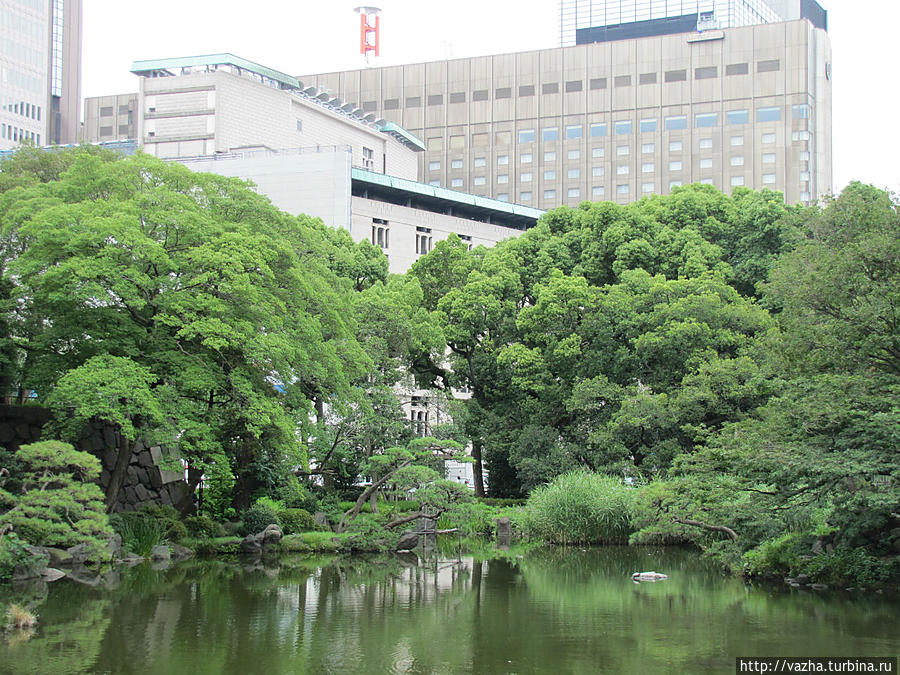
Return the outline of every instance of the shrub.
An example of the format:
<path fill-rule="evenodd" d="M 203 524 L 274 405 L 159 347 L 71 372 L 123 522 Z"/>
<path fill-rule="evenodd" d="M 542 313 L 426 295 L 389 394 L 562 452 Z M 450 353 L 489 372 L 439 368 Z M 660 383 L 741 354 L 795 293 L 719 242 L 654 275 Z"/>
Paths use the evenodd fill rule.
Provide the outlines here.
<path fill-rule="evenodd" d="M 500 498 L 486 497 L 476 499 L 477 502 L 488 506 L 497 507 L 503 507 L 522 506 L 527 503 L 527 498 Z"/>
<path fill-rule="evenodd" d="M 304 509 L 296 508 L 290 508 L 282 510 L 278 515 L 278 518 L 282 527 L 284 534 L 293 534 L 317 529 L 312 515 Z"/>
<path fill-rule="evenodd" d="M 166 531 L 164 521 L 146 516 L 139 512 L 119 513 L 112 519 L 113 525 L 122 538 L 123 548 L 143 557 L 149 557 L 153 549 L 164 541 L 166 537 Z"/>
<path fill-rule="evenodd" d="M 8 580 L 11 577 L 16 566 L 27 561 L 29 557 L 26 547 L 27 544 L 20 539 L 15 533 L 9 533 L 0 538 L 0 581 Z"/>
<path fill-rule="evenodd" d="M 521 523 L 530 537 L 563 544 L 574 543 L 626 543 L 631 530 L 631 514 L 634 496 L 632 489 L 625 486 L 619 479 L 583 471 L 575 471 L 558 476 L 548 485 L 537 488 L 529 497 Z"/>
<path fill-rule="evenodd" d="M 257 503 L 244 511 L 242 521 L 242 527 L 241 532 L 245 535 L 255 534 L 262 531 L 270 524 L 280 524 L 278 516 L 274 510 L 268 506 L 264 504 Z"/>
<path fill-rule="evenodd" d="M 219 525 L 207 516 L 190 516 L 183 521 L 188 533 L 193 537 L 200 538 L 213 538 L 218 536 L 219 529 Z"/>

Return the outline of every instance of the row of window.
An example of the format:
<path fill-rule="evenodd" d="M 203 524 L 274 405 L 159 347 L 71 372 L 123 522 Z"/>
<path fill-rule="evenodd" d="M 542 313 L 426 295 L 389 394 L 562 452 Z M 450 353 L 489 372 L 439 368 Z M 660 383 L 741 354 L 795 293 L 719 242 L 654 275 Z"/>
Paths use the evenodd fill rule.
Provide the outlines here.
<path fill-rule="evenodd" d="M 387 250 L 390 246 L 390 229 L 388 221 L 377 218 L 373 218 L 373 223 L 371 227 L 371 244 Z M 417 226 L 415 237 L 415 251 L 417 255 L 424 255 L 431 251 L 433 246 L 432 228 Z M 458 234 L 459 238 L 466 244 L 470 251 L 473 245 L 471 235 L 466 235 Z"/>
<path fill-rule="evenodd" d="M 41 121 L 41 106 L 22 101 L 14 101 L 4 97 L 0 102 L 0 110 L 32 119 Z"/>
<path fill-rule="evenodd" d="M 114 106 L 104 106 L 99 109 L 99 117 L 108 117 L 113 116 Z M 132 111 L 131 106 L 127 104 L 122 104 L 118 106 L 118 115 L 129 115 Z"/>
<path fill-rule="evenodd" d="M 21 71 L 15 68 L 9 68 L 4 66 L 0 68 L 0 83 L 5 87 L 17 87 L 21 89 L 39 94 L 43 92 L 42 84 L 43 80 Z"/>
<path fill-rule="evenodd" d="M 34 68 L 42 68 L 47 64 L 43 50 L 34 49 L 9 38 L 0 38 L 0 53 L 12 60 L 25 64 Z"/>
<path fill-rule="evenodd" d="M 633 82 L 631 75 L 621 75 L 610 78 L 592 78 L 587 81 L 589 91 L 607 89 L 610 81 L 615 88 L 632 86 Z M 694 68 L 694 80 L 710 79 L 719 77 L 718 65 Z M 663 81 L 667 83 L 685 82 L 688 78 L 688 69 L 678 69 L 663 72 Z M 749 62 L 726 65 L 725 76 L 746 75 L 750 73 Z M 781 68 L 780 59 L 757 61 L 757 72 L 762 73 L 779 71 Z M 566 93 L 583 92 L 585 83 L 583 80 L 570 80 L 563 83 L 562 90 Z M 638 74 L 637 85 L 652 85 L 658 83 L 658 72 Z M 482 102 L 490 100 L 490 89 L 481 89 L 471 91 L 471 102 Z M 541 85 L 541 95 L 552 95 L 560 93 L 560 82 L 548 82 Z M 467 91 L 450 92 L 446 100 L 450 104 L 467 103 Z M 494 100 L 510 99 L 513 95 L 513 87 L 500 87 L 494 89 Z M 431 94 L 425 97 L 425 105 L 430 106 L 440 106 L 445 104 L 444 94 Z M 518 86 L 518 97 L 523 98 L 535 96 L 537 88 L 532 84 Z M 410 96 L 405 98 L 405 108 L 422 107 L 423 96 Z M 401 98 L 383 99 L 383 110 L 396 110 L 400 108 Z M 367 101 L 362 103 L 362 109 L 367 112 L 377 111 L 377 101 Z"/>
<path fill-rule="evenodd" d="M 7 29 L 21 33 L 37 41 L 42 42 L 46 39 L 46 21 L 34 21 L 29 17 L 14 11 L 3 9 L 0 12 L 0 28 Z M 31 8 L 40 11 L 44 9 L 43 2 L 39 6 Z M 24 3 L 30 6 L 32 3 Z"/>
<path fill-rule="evenodd" d="M 41 141 L 41 135 L 32 131 L 26 130 L 11 125 L 5 124 L 0 124 L 0 138 L 16 142 L 20 142 L 26 140 L 30 140 L 40 147 Z"/>

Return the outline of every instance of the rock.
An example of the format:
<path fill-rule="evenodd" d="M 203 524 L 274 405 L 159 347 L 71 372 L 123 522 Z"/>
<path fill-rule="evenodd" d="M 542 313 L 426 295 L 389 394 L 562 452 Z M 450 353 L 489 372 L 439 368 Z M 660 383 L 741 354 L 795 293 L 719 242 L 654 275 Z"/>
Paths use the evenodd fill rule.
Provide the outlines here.
<path fill-rule="evenodd" d="M 142 467 L 149 468 L 155 465 L 152 455 L 149 450 L 144 450 L 146 451 L 142 452 L 139 458 L 139 462 Z"/>
<path fill-rule="evenodd" d="M 318 511 L 313 514 L 313 519 L 316 525 L 322 527 L 328 528 L 329 526 L 328 516 L 323 512 Z"/>
<path fill-rule="evenodd" d="M 810 582 L 810 576 L 805 574 L 801 574 L 796 577 L 796 582 L 801 585 L 808 585 Z"/>
<path fill-rule="evenodd" d="M 637 581 L 650 581 L 654 582 L 659 580 L 663 580 L 668 578 L 666 574 L 657 573 L 654 571 L 649 572 L 636 572 L 632 574 L 632 580 Z"/>
<path fill-rule="evenodd" d="M 44 581 L 57 581 L 67 575 L 66 573 L 53 567 L 49 567 L 43 571 L 45 572 L 43 573 Z"/>
<path fill-rule="evenodd" d="M 507 536 L 508 537 L 511 533 L 511 522 L 509 517 L 505 516 L 496 520 L 497 530 L 497 537 Z"/>
<path fill-rule="evenodd" d="M 150 492 L 144 485 L 139 483 L 135 488 L 135 492 L 139 501 L 142 502 L 146 502 L 151 501 L 152 497 Z"/>
<path fill-rule="evenodd" d="M 72 556 L 68 551 L 57 548 L 48 547 L 44 549 L 49 554 L 49 565 L 56 568 L 57 567 L 66 566 L 72 564 Z"/>
<path fill-rule="evenodd" d="M 47 569 L 50 556 L 42 547 L 37 547 L 29 545 L 25 547 L 28 557 L 25 561 L 15 566 L 12 575 L 12 581 L 18 581 L 42 577 Z"/>
<path fill-rule="evenodd" d="M 68 573 L 67 577 L 78 583 L 89 586 L 96 586 L 100 583 L 101 579 L 100 575 L 96 571 L 77 563 Z"/>
<path fill-rule="evenodd" d="M 793 588 L 800 588 L 801 586 L 800 584 L 795 581 L 788 584 Z"/>
<path fill-rule="evenodd" d="M 395 548 L 396 551 L 408 551 L 413 549 L 418 545 L 419 539 L 419 535 L 413 532 L 406 532 L 400 536 L 400 537 Z"/>
<path fill-rule="evenodd" d="M 259 534 L 252 534 L 247 536 L 241 541 L 240 548 L 241 553 L 248 554 L 259 554 L 262 550 L 262 542 Z"/>
<path fill-rule="evenodd" d="M 142 563 L 145 559 L 141 556 L 132 552 L 129 552 L 124 556 L 123 561 L 126 565 L 131 566 Z"/>
<path fill-rule="evenodd" d="M 811 548 L 813 554 L 819 555 L 824 552 L 824 545 L 822 539 L 818 538 Z"/>
<path fill-rule="evenodd" d="M 810 585 L 811 589 L 819 591 L 826 590 L 828 589 L 828 586 L 825 584 L 818 583 L 814 583 Z"/>
<path fill-rule="evenodd" d="M 73 565 L 80 565 L 94 558 L 92 553 L 88 544 L 83 543 L 68 548 L 66 551 L 71 557 L 70 562 Z"/>
<path fill-rule="evenodd" d="M 784 583 L 788 584 L 788 585 L 796 583 L 796 579 L 794 578 L 793 578 L 788 577 L 784 578 Z"/>
<path fill-rule="evenodd" d="M 171 552 L 169 547 L 165 545 L 160 545 L 153 548 L 150 555 L 150 559 L 154 561 L 167 561 L 171 559 Z"/>
<path fill-rule="evenodd" d="M 113 534 L 111 538 L 109 539 L 107 544 L 109 553 L 108 559 L 117 559 L 121 557 L 122 551 L 122 537 L 118 534 Z"/>
<path fill-rule="evenodd" d="M 264 546 L 274 546 L 279 545 L 283 537 L 283 533 L 279 525 L 270 523 L 260 535 Z"/>
<path fill-rule="evenodd" d="M 150 562 L 150 568 L 155 571 L 162 571 L 169 568 L 171 564 L 170 558 L 165 560 L 154 560 Z"/>
<path fill-rule="evenodd" d="M 172 557 L 176 560 L 183 560 L 191 557 L 194 555 L 193 551 L 183 546 L 176 544 L 171 544 L 172 553 Z"/>

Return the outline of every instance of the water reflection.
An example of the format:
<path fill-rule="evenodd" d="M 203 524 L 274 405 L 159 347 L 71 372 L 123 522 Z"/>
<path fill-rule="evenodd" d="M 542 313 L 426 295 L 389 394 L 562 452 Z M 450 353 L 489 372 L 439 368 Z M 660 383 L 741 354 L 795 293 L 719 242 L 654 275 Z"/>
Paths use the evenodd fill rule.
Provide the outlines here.
<path fill-rule="evenodd" d="M 881 598 L 805 594 L 753 587 L 720 576 L 689 551 L 606 548 L 602 549 L 542 549 L 498 559 L 452 558 L 422 562 L 413 555 L 380 557 L 286 558 L 274 563 L 237 564 L 218 561 L 191 561 L 163 571 L 140 565 L 91 588 L 63 579 L 32 597 L 41 621 L 32 638 L 0 642 L 0 671 L 14 673 L 460 673 L 733 672 L 736 655 L 895 655 L 900 646 L 895 629 L 900 612 L 895 604 Z M 669 579 L 655 584 L 632 584 L 631 572 L 653 569 L 669 574 Z"/>

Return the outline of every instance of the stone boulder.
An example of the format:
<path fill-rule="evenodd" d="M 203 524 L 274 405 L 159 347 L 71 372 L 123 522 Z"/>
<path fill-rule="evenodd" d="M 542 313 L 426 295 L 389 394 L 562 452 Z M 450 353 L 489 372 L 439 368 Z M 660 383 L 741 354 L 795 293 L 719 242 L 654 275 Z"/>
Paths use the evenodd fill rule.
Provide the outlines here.
<path fill-rule="evenodd" d="M 171 545 L 173 559 L 177 561 L 188 559 L 194 555 L 192 550 L 180 545 L 176 544 Z"/>
<path fill-rule="evenodd" d="M 419 544 L 419 535 L 414 532 L 407 531 L 401 535 L 395 548 L 396 551 L 408 551 L 413 549 Z"/>
<path fill-rule="evenodd" d="M 15 566 L 12 575 L 12 581 L 18 581 L 39 578 L 43 576 L 47 569 L 50 557 L 46 550 L 41 547 L 27 545 L 25 549 L 28 555 L 27 559 Z"/>
<path fill-rule="evenodd" d="M 263 545 L 267 547 L 280 545 L 283 537 L 283 533 L 279 525 L 275 524 L 269 524 L 261 534 Z"/>
<path fill-rule="evenodd" d="M 154 561 L 169 561 L 172 556 L 169 546 L 165 545 L 160 545 L 153 548 L 150 555 L 150 559 Z"/>
<path fill-rule="evenodd" d="M 249 534 L 240 542 L 240 552 L 244 554 L 260 554 L 262 551 L 262 543 L 260 534 Z"/>
<path fill-rule="evenodd" d="M 241 543 L 240 548 L 241 553 L 248 554 L 260 554 L 266 550 L 270 550 L 278 547 L 283 537 L 283 533 L 280 527 L 276 524 L 270 524 L 261 532 L 255 534 L 247 535 Z"/>
<path fill-rule="evenodd" d="M 67 550 L 50 547 L 45 548 L 45 549 L 49 556 L 49 566 L 56 568 L 72 564 L 72 555 Z"/>
<path fill-rule="evenodd" d="M 44 580 L 48 582 L 52 582 L 62 578 L 66 576 L 66 573 L 56 568 L 48 567 L 44 572 L 42 576 Z"/>

